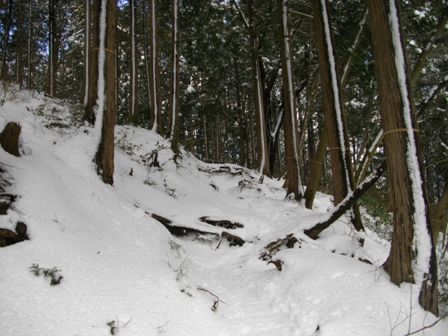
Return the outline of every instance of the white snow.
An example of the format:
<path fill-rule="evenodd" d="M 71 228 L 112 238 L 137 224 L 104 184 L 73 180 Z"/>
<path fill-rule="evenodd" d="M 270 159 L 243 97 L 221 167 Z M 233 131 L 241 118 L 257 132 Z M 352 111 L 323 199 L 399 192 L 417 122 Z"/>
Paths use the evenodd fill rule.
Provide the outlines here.
<path fill-rule="evenodd" d="M 366 230 L 364 247 L 360 247 L 347 219 L 342 219 L 324 232 L 318 240 L 312 240 L 303 234 L 304 229 L 333 207 L 329 196 L 318 194 L 315 203 L 317 211 L 308 210 L 297 203 L 286 201 L 282 182 L 265 177 L 263 184 L 258 184 L 258 173 L 244 169 L 242 175 L 205 172 L 220 165 L 207 165 L 185 152 L 179 166 L 175 165 L 168 141 L 151 131 L 127 126 L 116 126 L 116 142 L 123 145 L 116 149 L 115 187 L 103 184 L 92 166 L 92 158 L 89 148 L 93 135 L 76 128 L 48 128 L 49 119 L 54 117 L 69 120 L 68 109 L 41 95 L 32 96 L 25 92 L 17 102 L 7 101 L 0 109 L 0 130 L 9 121 L 21 121 L 21 157 L 17 158 L 0 149 L 0 166 L 8 171 L 3 177 L 12 182 L 6 191 L 18 195 L 12 210 L 0 217 L 0 227 L 13 230 L 18 219 L 27 224 L 30 240 L 0 249 L 0 336 L 61 335 L 105 336 L 111 334 L 111 325 L 119 328 L 113 332 L 119 336 L 184 335 L 193 336 L 354 335 L 403 335 L 432 323 L 437 319 L 409 301 L 410 296 L 418 292 L 418 287 L 406 284 L 395 287 L 380 266 L 387 257 L 390 245 L 370 231 Z M 146 213 L 155 213 L 170 219 L 176 224 L 217 232 L 224 230 L 198 221 L 202 215 L 242 223 L 244 228 L 224 229 L 246 240 L 242 247 L 232 246 L 224 239 L 218 247 L 219 241 L 206 236 L 175 237 Z M 281 250 L 273 257 L 284 261 L 280 272 L 274 265 L 258 259 L 266 244 L 291 233 L 300 241 L 294 248 Z M 29 269 L 34 263 L 43 268 L 58 268 L 63 278 L 58 286 L 50 286 L 48 278 L 33 275 Z M 428 336 L 446 336 L 448 321 L 442 321 L 423 333 Z M 161 169 L 147 167 L 142 159 L 157 148 Z M 45 104 L 44 114 L 37 114 L 40 104 Z M 373 265 L 362 262 L 357 258 L 370 260 Z M 239 167 L 230 165 L 232 172 Z"/>
<path fill-rule="evenodd" d="M 392 40 L 395 51 L 395 61 L 398 77 L 401 99 L 403 103 L 403 114 L 408 136 L 407 147 L 407 163 L 410 176 L 414 206 L 414 212 L 413 216 L 414 220 L 414 249 L 416 253 L 416 265 L 414 268 L 416 282 L 421 285 L 425 275 L 429 273 L 429 262 L 431 255 L 432 242 L 427 227 L 426 207 L 424 197 L 422 176 L 420 170 L 415 138 L 412 123 L 412 112 L 406 82 L 405 57 L 404 52 L 402 49 L 400 31 L 399 31 L 397 11 L 394 0 L 389 0 L 389 20 L 392 31 Z"/>

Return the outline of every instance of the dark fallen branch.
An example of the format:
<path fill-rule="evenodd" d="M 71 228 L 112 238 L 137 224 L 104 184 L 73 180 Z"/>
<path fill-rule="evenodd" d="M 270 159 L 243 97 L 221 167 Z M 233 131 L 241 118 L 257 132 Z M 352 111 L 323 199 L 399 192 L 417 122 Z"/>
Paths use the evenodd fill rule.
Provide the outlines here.
<path fill-rule="evenodd" d="M 239 237 L 224 231 L 220 233 L 218 232 L 206 231 L 190 227 L 179 225 L 174 224 L 171 220 L 165 217 L 152 213 L 145 211 L 145 213 L 153 218 L 163 225 L 172 235 L 180 237 L 183 236 L 187 236 L 190 234 L 194 234 L 198 237 L 210 236 L 214 239 L 220 239 L 219 243 L 216 249 L 218 249 L 223 239 L 223 238 L 227 238 L 230 246 L 242 246 L 246 241 Z M 135 207 L 139 208 L 139 205 L 134 204 Z"/>
<path fill-rule="evenodd" d="M 147 212 L 144 212 L 149 215 L 165 226 L 170 233 L 176 236 L 186 236 L 192 233 L 198 234 L 201 235 L 213 235 L 217 237 L 219 237 L 219 233 L 214 232 L 210 232 L 197 229 L 173 224 L 171 220 L 159 215 L 155 214 L 151 214 Z"/>
<path fill-rule="evenodd" d="M 272 262 L 272 258 L 276 253 L 282 249 L 287 248 L 293 248 L 297 242 L 298 243 L 300 244 L 300 241 L 292 234 L 288 234 L 286 237 L 277 239 L 277 240 L 270 243 L 265 247 L 263 252 L 260 255 L 259 259 L 261 259 L 267 261 Z"/>
<path fill-rule="evenodd" d="M 237 222 L 232 222 L 228 220 L 218 220 L 210 219 L 210 217 L 208 216 L 203 216 L 199 218 L 200 221 L 214 226 L 222 227 L 228 229 L 233 229 L 242 228 L 245 226 L 244 225 Z"/>
<path fill-rule="evenodd" d="M 325 220 L 316 224 L 311 228 L 304 231 L 304 233 L 313 239 L 316 239 L 321 232 L 327 228 L 343 215 L 347 211 L 348 211 L 357 200 L 372 186 L 374 185 L 384 172 L 386 168 L 386 162 L 387 161 L 383 160 L 377 169 L 368 177 L 353 191 L 346 196 L 333 210 Z"/>

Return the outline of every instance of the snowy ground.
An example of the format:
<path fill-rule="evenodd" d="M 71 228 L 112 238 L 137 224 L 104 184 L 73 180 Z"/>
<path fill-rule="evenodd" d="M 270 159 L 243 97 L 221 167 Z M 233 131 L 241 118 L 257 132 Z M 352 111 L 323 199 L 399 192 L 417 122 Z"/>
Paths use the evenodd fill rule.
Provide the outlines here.
<path fill-rule="evenodd" d="M 42 96 L 23 92 L 23 98 L 7 102 L 0 108 L 0 130 L 10 120 L 22 125 L 21 144 L 22 157 L 16 158 L 0 149 L 0 161 L 8 172 L 4 177 L 13 184 L 6 190 L 19 196 L 7 216 L 0 216 L 0 227 L 14 230 L 17 220 L 27 223 L 30 240 L 0 249 L 0 336 L 104 336 L 113 334 L 121 336 L 160 335 L 187 336 L 250 335 L 403 335 L 434 323 L 436 318 L 420 309 L 417 303 L 417 290 L 409 285 L 397 287 L 390 282 L 380 266 L 387 256 L 389 245 L 368 230 L 363 248 L 359 247 L 356 237 L 345 219 L 332 226 L 316 241 L 309 240 L 301 231 L 332 207 L 328 196 L 318 195 L 314 212 L 296 203 L 285 201 L 281 182 L 265 178 L 263 184 L 258 183 L 259 176 L 254 171 L 244 171 L 240 176 L 224 172 L 207 173 L 220 165 L 208 165 L 185 153 L 178 166 L 173 162 L 167 141 L 146 130 L 126 126 L 116 128 L 115 187 L 103 184 L 96 175 L 92 162 L 95 145 L 88 128 L 63 127 L 68 120 L 67 111 Z M 173 237 L 165 227 L 151 217 L 152 213 L 171 219 L 176 224 L 216 232 L 226 231 L 244 239 L 246 243 L 240 247 L 205 236 Z M 283 261 L 282 271 L 258 258 L 266 245 L 291 233 L 300 241 L 291 249 L 283 249 L 273 257 Z M 34 264 L 43 269 L 57 268 L 63 277 L 59 285 L 50 286 L 50 278 L 34 275 L 29 269 Z M 222 229 L 198 221 L 203 216 L 242 223 L 244 228 Z M 448 321 L 442 321 L 420 335 L 448 335 Z M 161 168 L 147 168 L 148 154 L 156 149 Z M 361 262 L 359 258 L 371 261 L 373 265 Z"/>

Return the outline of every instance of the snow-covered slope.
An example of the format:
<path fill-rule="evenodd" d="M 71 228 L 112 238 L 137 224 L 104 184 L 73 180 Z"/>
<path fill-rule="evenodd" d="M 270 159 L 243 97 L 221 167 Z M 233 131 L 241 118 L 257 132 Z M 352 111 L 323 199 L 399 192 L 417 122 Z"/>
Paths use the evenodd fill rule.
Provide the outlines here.
<path fill-rule="evenodd" d="M 409 285 L 398 287 L 390 283 L 380 266 L 387 256 L 389 245 L 368 231 L 362 249 L 346 220 L 336 223 L 316 241 L 311 240 L 300 231 L 332 207 L 329 198 L 320 194 L 316 201 L 316 211 L 307 210 L 299 204 L 284 200 L 283 182 L 265 178 L 261 185 L 257 173 L 231 165 L 224 169 L 217 165 L 207 165 L 185 152 L 178 164 L 173 161 L 168 142 L 150 131 L 127 126 L 116 128 L 115 187 L 103 184 L 95 173 L 92 161 L 95 145 L 88 127 L 66 127 L 70 111 L 43 96 L 22 92 L 23 98 L 14 102 L 8 101 L 0 108 L 0 130 L 10 120 L 21 124 L 21 157 L 16 158 L 0 149 L 0 162 L 7 173 L 3 175 L 11 184 L 6 191 L 18 195 L 12 210 L 0 218 L 0 228 L 14 230 L 17 220 L 27 223 L 30 240 L 0 249 L 0 336 L 7 336 L 96 336 L 113 334 L 122 336 L 173 335 L 205 336 L 212 335 L 403 335 L 433 323 L 437 319 L 419 308 L 416 291 Z M 225 231 L 246 240 L 243 246 L 230 246 L 226 239 L 194 234 L 181 238 L 175 237 L 149 214 L 155 214 L 171 220 L 173 224 L 218 233 Z M 299 240 L 292 249 L 282 249 L 272 258 L 283 262 L 281 271 L 259 258 L 266 245 L 291 233 Z M 42 275 L 36 277 L 30 270 L 33 264 L 41 269 L 58 269 L 55 274 L 63 277 L 58 285 L 50 286 L 50 279 Z M 243 228 L 223 229 L 199 221 L 201 216 L 241 223 Z M 448 322 L 443 321 L 425 331 L 424 335 L 447 335 Z M 157 153 L 160 167 L 149 167 Z M 371 265 L 357 259 L 370 260 Z"/>

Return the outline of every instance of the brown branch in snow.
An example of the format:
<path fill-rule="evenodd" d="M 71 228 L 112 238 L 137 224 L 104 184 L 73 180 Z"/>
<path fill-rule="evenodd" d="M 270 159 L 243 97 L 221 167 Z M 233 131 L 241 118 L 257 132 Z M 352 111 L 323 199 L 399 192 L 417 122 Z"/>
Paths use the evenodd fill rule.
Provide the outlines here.
<path fill-rule="evenodd" d="M 378 168 L 362 183 L 352 192 L 347 195 L 333 210 L 330 214 L 328 218 L 316 224 L 311 228 L 304 231 L 304 233 L 313 239 L 316 239 L 321 232 L 327 228 L 343 215 L 347 211 L 348 211 L 357 200 L 372 186 L 374 185 L 384 172 L 386 168 L 386 162 L 387 161 L 383 160 Z"/>
<path fill-rule="evenodd" d="M 216 311 L 218 307 L 219 302 L 222 302 L 226 304 L 224 301 L 220 300 L 220 298 L 216 295 L 208 290 L 200 286 L 198 286 L 197 289 L 202 291 L 206 292 L 214 297 L 215 299 L 214 303 L 211 309 L 212 311 Z"/>

